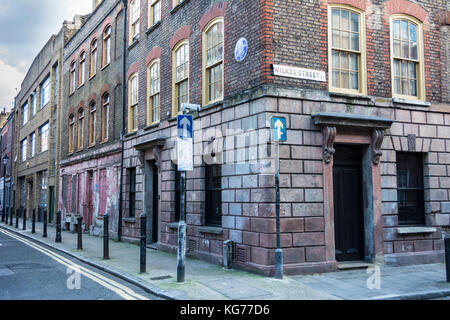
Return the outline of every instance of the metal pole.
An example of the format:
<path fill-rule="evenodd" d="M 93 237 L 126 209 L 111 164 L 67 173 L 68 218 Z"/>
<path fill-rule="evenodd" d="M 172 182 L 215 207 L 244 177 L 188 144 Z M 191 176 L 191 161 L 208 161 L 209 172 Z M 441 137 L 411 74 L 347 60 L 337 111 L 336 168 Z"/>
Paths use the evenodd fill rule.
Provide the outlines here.
<path fill-rule="evenodd" d="M 22 215 L 23 221 L 23 225 L 22 230 L 26 230 L 26 219 L 27 209 L 24 209 L 23 212 L 23 217 Z"/>
<path fill-rule="evenodd" d="M 5 184 L 6 176 L 5 178 L 6 172 L 6 166 L 4 163 L 3 178 L 3 194 L 2 211 L 2 222 L 5 222 L 5 216 L 6 212 L 5 203 Z"/>
<path fill-rule="evenodd" d="M 61 231 L 61 211 L 57 211 L 56 214 L 56 236 L 55 241 L 56 243 L 60 243 L 62 242 Z"/>
<path fill-rule="evenodd" d="M 450 282 L 450 236 L 446 236 L 445 241 L 444 239 L 445 245 L 445 254 L 446 272 L 446 278 L 447 282 Z"/>
<path fill-rule="evenodd" d="M 43 237 L 46 238 L 47 236 L 47 210 L 46 208 L 44 209 L 43 220 L 44 220 L 43 223 Z"/>
<path fill-rule="evenodd" d="M 140 273 L 145 273 L 146 271 L 146 221 L 147 217 L 145 213 L 142 213 L 140 217 L 141 236 L 140 237 Z"/>
<path fill-rule="evenodd" d="M 34 208 L 32 212 L 32 231 L 30 231 L 34 234 L 36 232 L 35 228 L 36 220 L 36 209 Z"/>
<path fill-rule="evenodd" d="M 84 219 L 80 216 L 78 217 L 77 218 L 77 231 L 78 235 L 77 248 L 78 250 L 82 250 L 82 228 L 81 223 L 82 225 L 82 219 Z"/>
<path fill-rule="evenodd" d="M 15 227 L 18 228 L 19 226 L 19 219 L 20 209 L 17 209 L 16 212 L 16 222 Z"/>
<path fill-rule="evenodd" d="M 275 161 L 275 177 L 276 199 L 276 242 L 277 248 L 275 252 L 275 261 L 276 263 L 275 278 L 279 279 L 283 279 L 283 255 L 281 247 L 280 230 L 280 200 L 279 177 L 279 142 L 275 140 L 275 154 L 276 158 Z"/>
<path fill-rule="evenodd" d="M 185 281 L 185 259 L 186 237 L 186 225 L 185 220 L 186 198 L 186 188 L 185 190 L 186 171 L 181 171 L 180 178 L 180 219 L 178 229 L 178 235 L 177 258 L 177 282 L 181 283 Z"/>
<path fill-rule="evenodd" d="M 109 217 L 107 213 L 105 213 L 104 218 L 104 223 L 103 230 L 104 228 L 103 241 L 103 260 L 108 260 L 109 258 Z"/>

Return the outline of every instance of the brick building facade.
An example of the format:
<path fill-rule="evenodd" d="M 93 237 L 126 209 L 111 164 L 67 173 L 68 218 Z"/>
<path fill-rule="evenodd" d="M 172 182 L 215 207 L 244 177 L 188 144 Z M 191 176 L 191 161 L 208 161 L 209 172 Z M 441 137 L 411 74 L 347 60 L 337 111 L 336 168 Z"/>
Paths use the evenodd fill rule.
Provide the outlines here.
<path fill-rule="evenodd" d="M 64 47 L 62 70 L 64 106 L 61 115 L 61 132 L 65 133 L 61 141 L 61 160 L 59 204 L 67 228 L 72 228 L 78 215 L 82 215 L 84 229 L 98 235 L 103 227 L 103 217 L 106 212 L 110 215 L 110 227 L 113 232 L 117 232 L 118 195 L 122 148 L 121 140 L 122 119 L 123 13 L 121 1 L 115 0 L 93 1 L 93 10 L 80 29 Z"/>
<path fill-rule="evenodd" d="M 441 261 L 443 257 L 443 237 L 450 225 L 449 146 L 450 140 L 448 37 L 449 16 L 446 1 L 352 0 L 283 1 L 279 0 L 241 1 L 214 1 L 210 0 L 160 1 L 160 17 L 155 17 L 158 1 L 129 1 L 127 64 L 128 99 L 123 172 L 123 238 L 135 242 L 139 235 L 139 214 L 145 211 L 148 217 L 149 242 L 159 249 L 174 252 L 177 245 L 178 197 L 176 157 L 176 103 L 184 99 L 182 83 L 188 78 L 188 102 L 203 105 L 194 119 L 194 171 L 187 173 L 187 251 L 189 255 L 217 263 L 221 263 L 223 240 L 233 240 L 234 266 L 270 275 L 274 273 L 276 236 L 273 149 L 270 143 L 270 119 L 275 115 L 287 117 L 287 141 L 280 146 L 281 192 L 281 239 L 286 273 L 318 272 L 336 270 L 339 262 L 353 260 L 399 264 Z M 223 93 L 219 99 L 205 99 L 208 67 L 205 38 L 214 24 L 223 21 L 222 43 Z M 248 53 L 242 62 L 235 61 L 235 45 L 242 36 L 248 40 Z M 333 41 L 334 35 L 344 42 L 351 36 L 351 48 L 342 48 Z M 391 43 L 403 45 L 411 56 L 406 58 Z M 414 71 L 403 74 L 394 66 L 406 64 Z M 155 91 L 159 100 L 159 116 L 154 116 Z M 177 52 L 187 43 L 189 59 Z M 160 69 L 159 81 L 151 69 L 156 63 Z M 212 218 L 220 213 L 220 222 Z M 159 86 L 151 87 L 156 78 Z"/>
<path fill-rule="evenodd" d="M 53 222 L 53 214 L 57 209 L 57 197 L 59 186 L 59 172 L 58 167 L 60 138 L 59 117 L 63 102 L 61 95 L 61 80 L 62 50 L 65 43 L 82 24 L 83 17 L 77 15 L 72 22 L 65 21 L 59 32 L 51 37 L 35 58 L 22 83 L 20 91 L 15 99 L 13 169 L 15 201 L 14 208 L 26 211 L 26 217 L 31 218 L 32 210 L 36 209 L 36 216 L 39 221 L 43 221 L 43 209 L 47 209 L 49 222 Z"/>
<path fill-rule="evenodd" d="M 12 169 L 13 155 L 12 151 L 13 141 L 14 116 L 14 112 L 10 112 L 6 118 L 1 129 L 1 143 L 0 158 L 1 162 L 0 179 L 0 190 L 2 190 L 0 193 L 1 209 L 5 208 L 7 215 L 12 207 L 13 196 L 12 189 Z"/>

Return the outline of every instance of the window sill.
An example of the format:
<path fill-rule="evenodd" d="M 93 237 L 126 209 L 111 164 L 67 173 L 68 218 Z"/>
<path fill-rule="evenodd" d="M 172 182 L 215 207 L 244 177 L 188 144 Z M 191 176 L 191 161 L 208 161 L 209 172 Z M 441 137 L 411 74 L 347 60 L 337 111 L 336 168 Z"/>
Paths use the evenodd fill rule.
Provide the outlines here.
<path fill-rule="evenodd" d="M 183 6 L 190 1 L 188 0 L 184 0 L 184 1 L 175 6 L 170 12 L 172 14 L 174 14 L 176 12 Z"/>
<path fill-rule="evenodd" d="M 122 218 L 122 219 L 125 223 L 132 224 L 136 223 L 136 219 L 134 218 Z"/>
<path fill-rule="evenodd" d="M 93 79 L 94 77 L 95 79 L 96 73 L 92 75 L 91 75 L 89 79 L 88 78 L 89 81 Z"/>
<path fill-rule="evenodd" d="M 356 93 L 347 93 L 332 91 L 329 92 L 330 96 L 331 96 L 343 98 L 357 99 L 372 100 L 372 97 L 365 95 L 361 93 L 360 94 Z"/>
<path fill-rule="evenodd" d="M 159 126 L 160 122 L 158 121 L 156 122 L 155 122 L 149 125 L 142 129 L 145 131 L 155 128 L 157 128 Z"/>
<path fill-rule="evenodd" d="M 101 71 L 102 71 L 107 68 L 110 64 L 109 62 L 108 64 L 104 65 L 101 69 Z"/>
<path fill-rule="evenodd" d="M 410 100 L 402 98 L 392 98 L 392 100 L 394 104 L 407 105 L 423 107 L 430 107 L 431 105 L 431 103 L 425 101 L 419 100 Z"/>
<path fill-rule="evenodd" d="M 90 149 L 96 146 L 96 144 L 92 144 L 88 146 L 88 149 Z"/>
<path fill-rule="evenodd" d="M 127 138 L 133 136 L 135 136 L 137 134 L 137 130 L 130 132 L 125 134 L 124 137 Z"/>
<path fill-rule="evenodd" d="M 103 144 L 105 144 L 110 140 L 106 139 L 100 142 L 101 146 Z"/>
<path fill-rule="evenodd" d="M 422 233 L 431 233 L 436 232 L 437 229 L 433 227 L 398 227 L 397 229 L 397 233 L 401 235 L 415 234 Z"/>
<path fill-rule="evenodd" d="M 127 47 L 127 50 L 130 50 L 136 46 L 139 42 L 139 38 L 135 38 L 137 39 L 134 39 L 132 43 Z"/>
<path fill-rule="evenodd" d="M 201 107 L 200 111 L 202 111 L 210 109 L 218 106 L 223 105 L 223 98 L 222 100 L 214 102 L 212 102 Z"/>
<path fill-rule="evenodd" d="M 161 25 L 161 20 L 160 20 L 147 29 L 146 34 L 148 35 L 152 32 L 160 25 Z"/>
<path fill-rule="evenodd" d="M 169 229 L 178 229 L 178 227 L 179 223 L 177 222 L 171 222 L 173 223 L 168 223 L 167 226 Z"/>
<path fill-rule="evenodd" d="M 79 89 L 83 87 L 84 85 L 84 83 L 83 83 L 79 85 L 77 89 Z"/>
<path fill-rule="evenodd" d="M 215 227 L 201 226 L 203 227 L 198 227 L 198 231 L 201 233 L 217 234 L 221 234 L 223 233 L 223 229 L 220 227 Z"/>

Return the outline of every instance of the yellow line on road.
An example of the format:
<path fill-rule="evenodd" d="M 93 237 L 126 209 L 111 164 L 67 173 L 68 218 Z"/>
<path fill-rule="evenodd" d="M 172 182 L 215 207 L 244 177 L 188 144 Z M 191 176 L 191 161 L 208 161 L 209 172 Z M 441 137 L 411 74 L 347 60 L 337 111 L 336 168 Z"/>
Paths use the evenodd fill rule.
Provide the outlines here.
<path fill-rule="evenodd" d="M 79 270 L 81 274 L 107 288 L 111 290 L 120 296 L 127 300 L 149 300 L 149 299 L 135 292 L 131 289 L 119 283 L 93 271 L 77 264 L 66 258 L 56 253 L 38 245 L 28 240 L 22 238 L 5 230 L 0 230 L 4 234 L 24 243 L 29 246 L 45 254 L 61 264 L 76 270 Z"/>

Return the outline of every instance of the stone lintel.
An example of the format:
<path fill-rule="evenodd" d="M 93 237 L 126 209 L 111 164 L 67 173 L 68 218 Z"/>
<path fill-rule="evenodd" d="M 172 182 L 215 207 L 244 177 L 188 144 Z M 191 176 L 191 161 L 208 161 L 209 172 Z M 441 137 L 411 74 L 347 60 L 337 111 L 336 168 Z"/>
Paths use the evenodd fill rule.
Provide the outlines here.
<path fill-rule="evenodd" d="M 390 128 L 394 120 L 389 119 L 375 116 L 358 115 L 343 113 L 323 112 L 311 115 L 315 125 L 324 127 L 328 126 L 333 127 L 349 127 L 366 128 L 377 129 L 382 130 Z"/>

